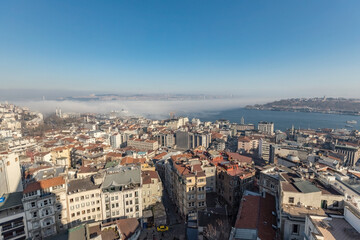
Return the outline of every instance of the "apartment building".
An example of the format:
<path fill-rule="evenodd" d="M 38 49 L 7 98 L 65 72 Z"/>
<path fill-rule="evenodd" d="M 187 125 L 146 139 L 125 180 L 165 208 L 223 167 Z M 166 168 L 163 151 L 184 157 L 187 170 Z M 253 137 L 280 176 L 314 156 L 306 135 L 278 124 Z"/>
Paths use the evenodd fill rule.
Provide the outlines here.
<path fill-rule="evenodd" d="M 94 182 L 96 181 L 95 177 L 86 177 L 88 178 L 72 180 L 68 182 L 67 194 L 68 216 L 68 221 L 70 226 L 73 227 L 81 223 L 89 221 L 98 221 L 102 220 L 102 213 L 101 190 L 101 182 Z"/>
<path fill-rule="evenodd" d="M 170 196 L 177 206 L 180 214 L 184 219 L 188 214 L 197 213 L 197 211 L 206 209 L 206 175 L 204 171 L 201 166 L 201 162 L 197 159 L 193 159 L 191 154 L 181 154 L 172 156 L 170 160 L 166 162 L 165 173 L 165 177 L 166 181 L 165 185 L 168 189 Z"/>
<path fill-rule="evenodd" d="M 259 140 L 258 155 L 259 157 L 268 162 L 269 162 L 270 158 L 270 143 L 266 140 L 262 138 Z"/>
<path fill-rule="evenodd" d="M 66 197 L 63 196 L 66 194 L 66 187 L 65 180 L 62 176 L 49 179 L 42 180 L 35 182 L 29 183 L 25 188 L 23 192 L 23 202 L 29 235 L 30 238 L 35 239 L 40 239 L 54 235 L 66 228 L 67 222 L 67 218 Z"/>
<path fill-rule="evenodd" d="M 0 197 L 0 240 L 5 240 L 12 239 L 23 240 L 28 238 L 28 233 L 26 223 L 25 214 L 22 202 L 22 198 L 23 196 L 22 192 L 14 192 L 5 194 Z"/>
<path fill-rule="evenodd" d="M 360 239 L 360 215 L 356 214 L 349 210 L 350 209 L 345 208 L 344 216 L 335 216 L 333 217 L 325 216 L 307 215 L 305 223 L 305 235 L 304 239 L 309 240 L 325 240 L 348 239 Z"/>
<path fill-rule="evenodd" d="M 23 189 L 21 178 L 21 173 L 19 161 L 19 157 L 17 154 L 13 153 L 4 153 L 0 155 L 0 196 L 3 194 L 13 192 L 21 192 Z"/>
<path fill-rule="evenodd" d="M 159 147 L 158 141 L 154 140 L 150 140 L 146 139 L 147 140 L 137 139 L 127 140 L 127 146 L 133 147 L 137 149 L 146 151 L 153 150 L 157 150 Z"/>
<path fill-rule="evenodd" d="M 325 216 L 326 209 L 337 210 L 343 209 L 344 205 L 344 196 L 337 191 L 324 185 L 320 182 L 312 179 L 306 180 L 299 178 L 294 178 L 283 175 L 286 180 L 280 183 L 280 190 L 279 205 L 281 209 L 281 216 L 280 220 L 281 234 L 284 239 L 304 239 L 305 225 L 305 216 L 308 214 L 321 216 Z"/>
<path fill-rule="evenodd" d="M 274 123 L 272 122 L 268 122 L 262 121 L 258 123 L 258 131 L 265 134 L 269 135 L 273 135 L 274 133 Z"/>
<path fill-rule="evenodd" d="M 218 164 L 217 167 L 216 191 L 221 198 L 226 201 L 226 203 L 230 206 L 232 214 L 236 214 L 237 209 L 244 191 L 252 188 L 255 174 L 255 170 L 251 168 L 240 167 L 237 163 L 229 161 L 225 161 Z"/>
<path fill-rule="evenodd" d="M 161 202 L 162 192 L 163 190 L 162 183 L 158 174 L 156 171 L 142 171 L 142 184 L 143 182 L 142 189 L 142 193 L 143 209 L 147 209 L 152 206 L 156 204 L 157 202 Z"/>
<path fill-rule="evenodd" d="M 338 153 L 344 154 L 346 157 L 346 161 L 344 165 L 347 166 L 351 166 L 349 167 L 355 166 L 358 161 L 360 157 L 360 147 L 358 146 L 354 146 L 343 144 L 341 145 L 335 145 L 335 151 Z"/>
<path fill-rule="evenodd" d="M 141 168 L 138 166 L 126 166 L 128 167 L 123 167 L 113 172 L 106 173 L 103 183 L 101 187 L 102 193 L 102 199 L 103 219 L 109 220 L 113 220 L 123 218 L 138 218 L 142 217 L 142 203 L 141 199 L 142 187 Z"/>
<path fill-rule="evenodd" d="M 157 134 L 156 137 L 158 141 L 160 146 L 167 147 L 173 147 L 175 144 L 175 137 L 174 133 L 170 132 L 161 132 Z"/>

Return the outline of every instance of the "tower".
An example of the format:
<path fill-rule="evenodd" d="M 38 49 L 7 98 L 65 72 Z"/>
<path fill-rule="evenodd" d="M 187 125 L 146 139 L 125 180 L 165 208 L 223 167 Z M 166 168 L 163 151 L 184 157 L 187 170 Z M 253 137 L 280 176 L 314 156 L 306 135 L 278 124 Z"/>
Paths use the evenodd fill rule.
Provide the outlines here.
<path fill-rule="evenodd" d="M 242 116 L 241 120 L 241 124 L 244 125 L 245 121 L 244 123 L 244 117 Z"/>

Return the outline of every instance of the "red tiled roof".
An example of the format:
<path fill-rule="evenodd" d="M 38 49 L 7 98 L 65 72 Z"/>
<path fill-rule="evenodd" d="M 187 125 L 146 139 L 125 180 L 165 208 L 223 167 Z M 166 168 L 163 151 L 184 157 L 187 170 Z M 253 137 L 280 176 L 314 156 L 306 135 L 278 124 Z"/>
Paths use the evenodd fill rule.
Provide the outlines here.
<path fill-rule="evenodd" d="M 117 225 L 120 230 L 120 231 L 124 238 L 122 239 L 128 239 L 134 234 L 136 230 L 139 226 L 139 223 L 137 219 L 135 218 L 129 218 L 127 219 L 121 219 L 116 221 Z"/>
<path fill-rule="evenodd" d="M 244 229 L 256 229 L 257 227 L 258 218 L 259 214 L 260 197 L 258 196 L 244 196 L 240 204 L 240 206 L 235 224 L 235 228 Z"/>
<path fill-rule="evenodd" d="M 155 171 L 143 171 L 142 174 L 143 184 L 149 184 L 151 183 L 151 179 L 158 179 L 159 181 L 159 177 L 157 172 Z"/>
<path fill-rule="evenodd" d="M 168 152 L 163 152 L 159 154 L 154 157 L 153 159 L 160 159 L 166 155 L 167 153 Z"/>
<path fill-rule="evenodd" d="M 239 209 L 235 225 L 235 228 L 242 229 L 258 229 L 258 238 L 264 240 L 273 240 L 276 235 L 276 231 L 272 227 L 273 224 L 276 225 L 276 217 L 271 213 L 276 211 L 275 206 L 275 198 L 267 193 L 266 198 L 259 196 L 244 196 L 241 202 L 241 205 Z"/>
<path fill-rule="evenodd" d="M 248 156 L 241 155 L 238 153 L 226 152 L 226 153 L 228 156 L 229 160 L 232 160 L 239 161 L 239 162 L 251 164 L 252 162 L 252 158 L 250 157 L 246 157 Z"/>
<path fill-rule="evenodd" d="M 23 192 L 24 194 L 27 193 L 36 191 L 41 189 L 45 189 L 51 187 L 65 184 L 65 181 L 63 177 L 57 177 L 49 179 L 48 179 L 37 181 L 39 182 L 33 182 L 27 185 Z"/>

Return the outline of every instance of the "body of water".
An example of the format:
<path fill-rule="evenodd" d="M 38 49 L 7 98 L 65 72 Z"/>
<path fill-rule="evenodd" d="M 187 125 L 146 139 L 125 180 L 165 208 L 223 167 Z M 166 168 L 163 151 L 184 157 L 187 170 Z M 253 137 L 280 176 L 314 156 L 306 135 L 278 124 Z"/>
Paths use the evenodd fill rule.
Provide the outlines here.
<path fill-rule="evenodd" d="M 232 122 L 240 123 L 242 117 L 244 117 L 246 123 L 252 123 L 256 125 L 260 121 L 265 121 L 274 122 L 275 128 L 283 131 L 290 128 L 294 125 L 295 128 L 308 129 L 329 128 L 338 129 L 345 128 L 350 130 L 355 129 L 360 130 L 360 116 L 342 115 L 330 114 L 297 112 L 275 111 L 256 110 L 242 108 L 236 109 L 214 112 L 194 113 L 189 116 L 198 118 L 202 121 L 211 121 L 213 122 L 219 119 L 226 119 Z M 355 120 L 358 124 L 350 124 L 354 127 L 348 127 L 346 122 L 351 120 Z"/>

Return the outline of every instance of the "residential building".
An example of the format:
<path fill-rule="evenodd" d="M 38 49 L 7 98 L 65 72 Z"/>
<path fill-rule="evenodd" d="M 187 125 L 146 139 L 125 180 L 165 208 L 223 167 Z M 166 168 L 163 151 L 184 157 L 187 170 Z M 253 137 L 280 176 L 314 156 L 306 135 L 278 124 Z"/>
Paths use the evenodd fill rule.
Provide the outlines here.
<path fill-rule="evenodd" d="M 259 139 L 254 137 L 242 136 L 238 138 L 238 150 L 244 151 L 249 153 L 257 149 L 259 145 Z"/>
<path fill-rule="evenodd" d="M 244 191 L 248 189 L 249 191 L 252 188 L 255 174 L 255 170 L 247 167 L 242 167 L 238 164 L 234 162 L 228 161 L 218 163 L 217 168 L 217 173 L 216 186 L 218 195 L 229 205 L 230 209 L 230 214 L 236 214 L 240 201 Z"/>
<path fill-rule="evenodd" d="M 23 240 L 29 238 L 28 234 L 26 222 L 25 214 L 22 202 L 22 196 L 23 196 L 22 192 L 14 192 L 10 193 L 7 193 L 1 196 L 0 199 L 0 240 L 14 239 Z"/>
<path fill-rule="evenodd" d="M 305 225 L 305 216 L 308 214 L 321 216 L 325 216 L 325 211 L 328 209 L 335 210 L 339 210 L 343 208 L 344 204 L 343 199 L 345 198 L 339 192 L 332 188 L 326 186 L 316 180 L 303 180 L 300 178 L 293 178 L 282 175 L 288 180 L 280 182 L 280 190 L 279 205 L 281 209 L 281 213 L 280 224 L 282 237 L 285 239 L 295 239 L 300 240 L 304 239 Z"/>
<path fill-rule="evenodd" d="M 360 157 L 360 147 L 358 146 L 351 146 L 349 145 L 343 144 L 341 145 L 335 145 L 335 151 L 339 153 L 343 154 L 347 157 L 346 159 L 345 166 L 349 166 L 351 167 L 355 166 L 358 161 Z"/>
<path fill-rule="evenodd" d="M 101 190 L 100 186 L 102 181 L 95 182 L 97 177 L 86 177 L 88 178 L 72 180 L 68 182 L 67 194 L 68 218 L 69 226 L 73 227 L 81 223 L 89 221 L 98 221 L 102 220 L 102 211 Z"/>
<path fill-rule="evenodd" d="M 258 123 L 258 131 L 265 134 L 269 135 L 273 135 L 274 133 L 274 123 L 272 122 L 268 122 L 262 121 Z"/>
<path fill-rule="evenodd" d="M 146 139 L 147 140 L 137 139 L 127 140 L 127 146 L 133 147 L 140 150 L 144 150 L 146 151 L 153 150 L 157 150 L 159 147 L 158 141 L 154 140 L 150 140 Z"/>
<path fill-rule="evenodd" d="M 163 190 L 162 183 L 158 174 L 156 171 L 142 171 L 141 176 L 142 174 L 142 184 L 143 182 L 142 189 L 142 197 L 141 197 L 143 202 L 142 207 L 143 205 L 143 209 L 147 209 L 151 206 L 155 205 L 157 202 L 161 202 L 162 192 Z"/>
<path fill-rule="evenodd" d="M 172 156 L 170 160 L 166 163 L 165 172 L 166 186 L 170 196 L 177 206 L 180 214 L 184 219 L 188 214 L 196 213 L 199 210 L 204 210 L 206 207 L 206 175 L 204 171 L 201 167 L 201 162 L 197 159 L 193 159 L 191 154 L 181 154 Z"/>
<path fill-rule="evenodd" d="M 276 210 L 276 201 L 274 196 L 269 195 L 265 195 L 265 198 L 259 195 L 253 194 L 251 195 L 247 195 L 242 198 L 239 209 L 237 215 L 235 224 L 231 231 L 230 235 L 229 240 L 244 239 L 255 240 L 259 239 L 263 240 L 267 239 L 269 240 L 276 239 L 277 234 L 276 225 L 276 216 L 274 213 Z"/>
<path fill-rule="evenodd" d="M 66 228 L 67 222 L 67 218 L 66 197 L 63 196 L 66 194 L 66 188 L 65 179 L 62 177 L 54 177 L 56 178 L 47 179 L 29 183 L 25 188 L 23 192 L 23 202 L 29 235 L 30 238 L 35 239 L 40 239 L 54 235 Z"/>
<path fill-rule="evenodd" d="M 353 215 L 349 218 L 347 214 L 343 214 L 345 215 L 340 217 L 338 216 L 323 216 L 307 215 L 305 223 L 305 235 L 304 240 L 326 240 L 349 239 L 360 239 L 360 233 L 358 229 L 360 225 L 360 220 L 359 216 L 352 213 L 347 209 L 344 210 Z"/>
<path fill-rule="evenodd" d="M 141 168 L 138 166 L 128 166 L 126 167 L 122 167 L 112 172 L 106 173 L 102 186 L 102 199 L 103 219 L 110 220 L 118 219 L 123 218 L 142 218 L 142 206 L 141 195 L 142 187 Z"/>
<path fill-rule="evenodd" d="M 262 138 L 259 141 L 258 156 L 264 160 L 268 162 L 269 162 L 270 158 L 270 143 L 266 140 Z"/>
<path fill-rule="evenodd" d="M 23 190 L 20 166 L 19 161 L 19 157 L 17 154 L 13 153 L 2 153 L 0 156 L 0 196 L 6 193 L 16 192 L 20 192 Z"/>
<path fill-rule="evenodd" d="M 122 143 L 122 139 L 121 134 L 117 133 L 111 136 L 110 137 L 110 143 L 112 148 L 116 148 L 115 149 L 120 147 Z"/>

